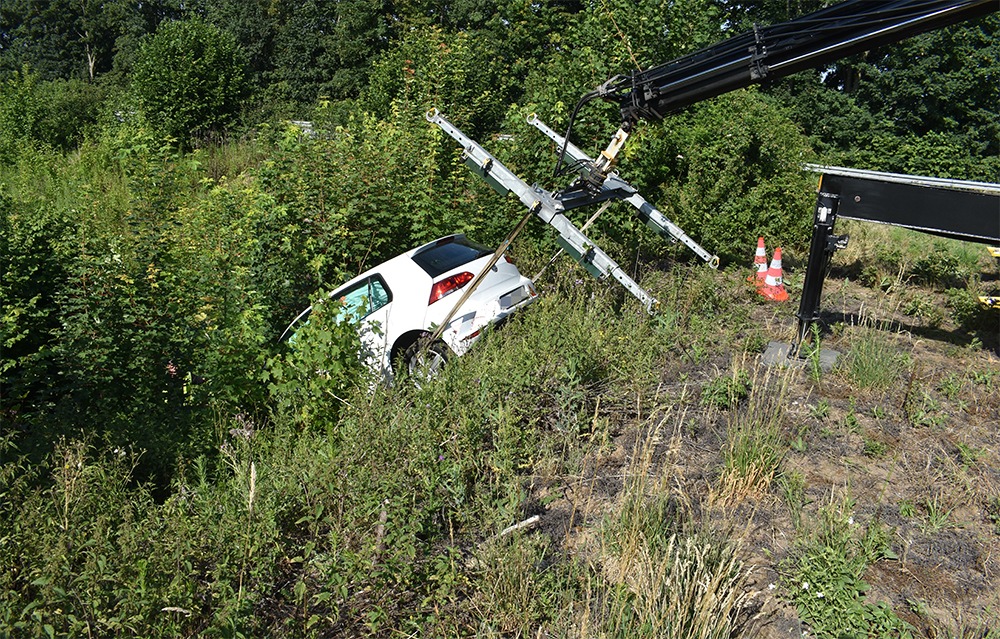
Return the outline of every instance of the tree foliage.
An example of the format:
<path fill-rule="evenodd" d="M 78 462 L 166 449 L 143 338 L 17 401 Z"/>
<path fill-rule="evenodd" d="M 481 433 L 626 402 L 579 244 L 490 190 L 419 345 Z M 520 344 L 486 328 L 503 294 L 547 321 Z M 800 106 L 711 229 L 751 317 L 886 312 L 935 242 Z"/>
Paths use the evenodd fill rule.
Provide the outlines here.
<path fill-rule="evenodd" d="M 245 77 L 246 61 L 233 36 L 198 19 L 165 23 L 143 43 L 135 63 L 132 82 L 138 105 L 154 127 L 165 135 L 184 140 L 192 133 L 218 130 L 235 121 L 248 88 Z"/>
<path fill-rule="evenodd" d="M 809 208 L 811 178 L 802 174 L 801 164 L 812 157 L 808 144 L 780 106 L 751 89 L 732 93 L 694 108 L 679 117 L 680 125 L 643 134 L 650 151 L 632 152 L 669 216 L 690 234 L 728 260 L 737 260 L 758 236 L 765 236 L 780 245 L 802 248 L 810 226 Z M 739 119 L 733 122 L 732 113 L 739 113 Z M 652 158 L 640 157 L 651 152 Z"/>

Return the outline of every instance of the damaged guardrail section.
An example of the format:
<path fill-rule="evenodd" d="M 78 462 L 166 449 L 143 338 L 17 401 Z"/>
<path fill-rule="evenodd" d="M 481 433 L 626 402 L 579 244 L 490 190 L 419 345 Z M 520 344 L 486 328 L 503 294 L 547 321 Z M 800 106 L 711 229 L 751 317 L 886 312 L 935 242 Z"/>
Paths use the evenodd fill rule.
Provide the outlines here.
<path fill-rule="evenodd" d="M 532 213 L 556 231 L 559 245 L 597 279 L 614 278 L 652 314 L 660 303 L 636 282 L 609 256 L 568 219 L 562 212 L 570 209 L 611 200 L 625 200 L 636 209 L 636 214 L 649 227 L 670 241 L 683 243 L 714 268 L 718 266 L 718 257 L 708 253 L 646 200 L 630 185 L 613 174 L 596 194 L 583 200 L 575 198 L 571 203 L 536 185 L 529 185 L 478 144 L 440 114 L 436 108 L 426 113 L 426 119 L 439 127 L 462 146 L 467 166 L 501 194 L 512 193 Z M 569 144 L 532 114 L 527 121 L 559 145 L 565 144 L 568 153 L 574 160 L 589 159 L 581 150 Z"/>

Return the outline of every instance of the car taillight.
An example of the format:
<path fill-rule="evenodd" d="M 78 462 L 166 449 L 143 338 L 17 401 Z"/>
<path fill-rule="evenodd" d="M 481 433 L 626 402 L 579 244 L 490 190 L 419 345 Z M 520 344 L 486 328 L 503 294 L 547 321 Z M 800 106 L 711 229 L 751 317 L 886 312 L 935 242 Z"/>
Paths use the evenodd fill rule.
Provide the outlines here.
<path fill-rule="evenodd" d="M 456 274 L 434 283 L 429 297 L 428 306 L 459 289 L 471 281 L 475 276 L 470 272 L 464 272 Z"/>

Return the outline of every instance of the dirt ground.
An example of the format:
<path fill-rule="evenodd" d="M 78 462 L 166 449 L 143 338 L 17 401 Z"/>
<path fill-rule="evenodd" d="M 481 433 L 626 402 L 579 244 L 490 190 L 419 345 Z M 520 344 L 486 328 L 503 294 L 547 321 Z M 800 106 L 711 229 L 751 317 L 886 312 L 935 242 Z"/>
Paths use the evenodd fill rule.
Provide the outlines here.
<path fill-rule="evenodd" d="M 881 559 L 867 568 L 868 602 L 888 602 L 898 616 L 916 628 L 915 636 L 937 637 L 950 630 L 1000 628 L 1000 324 L 1000 309 L 995 330 L 969 334 L 945 319 L 927 323 L 903 312 L 903 298 L 865 287 L 847 279 L 828 278 L 825 288 L 823 347 L 839 353 L 837 366 L 817 380 L 804 369 L 778 373 L 761 363 L 757 354 L 721 351 L 695 366 L 681 358 L 664 366 L 660 383 L 632 421 L 619 429 L 608 446 L 584 462 L 584 477 L 536 487 L 547 532 L 570 547 L 585 544 L 586 524 L 611 508 L 638 449 L 649 442 L 650 425 L 658 409 L 666 422 L 683 422 L 673 438 L 665 425 L 654 448 L 652 473 L 667 478 L 671 488 L 700 516 L 742 538 L 747 559 L 756 566 L 754 584 L 764 602 L 758 636 L 780 639 L 806 636 L 793 606 L 782 599 L 777 566 L 789 555 L 797 531 L 792 511 L 775 481 L 767 493 L 720 505 L 710 504 L 730 415 L 698 405 L 699 387 L 737 362 L 755 375 L 789 375 L 783 405 L 782 432 L 790 443 L 779 472 L 804 477 L 801 525 L 806 527 L 823 505 L 850 499 L 854 520 L 864 527 L 876 522 L 886 529 L 895 559 Z M 900 369 L 895 383 L 883 390 L 857 389 L 845 362 L 865 331 L 872 331 L 906 359 L 885 362 Z M 789 341 L 796 326 L 794 301 L 778 306 L 752 302 L 752 319 L 777 341 Z M 944 307 L 943 293 L 924 290 L 931 303 Z"/>

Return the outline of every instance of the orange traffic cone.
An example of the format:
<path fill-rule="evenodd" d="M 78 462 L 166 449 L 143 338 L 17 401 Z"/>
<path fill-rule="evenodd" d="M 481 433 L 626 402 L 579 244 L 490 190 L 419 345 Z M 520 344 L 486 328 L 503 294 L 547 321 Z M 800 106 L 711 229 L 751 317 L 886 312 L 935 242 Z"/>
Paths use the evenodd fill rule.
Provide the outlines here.
<path fill-rule="evenodd" d="M 766 298 L 773 301 L 782 302 L 788 300 L 789 296 L 783 285 L 783 281 L 781 261 L 781 247 L 776 248 L 769 267 L 767 271 L 763 285 L 758 287 L 757 291 Z"/>
<path fill-rule="evenodd" d="M 754 258 L 754 263 L 755 273 L 747 277 L 747 281 L 754 283 L 758 287 L 762 287 L 767 273 L 768 267 L 765 249 L 764 237 L 759 237 L 757 243 L 757 247 Z"/>

